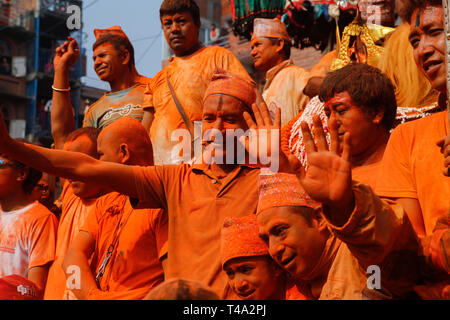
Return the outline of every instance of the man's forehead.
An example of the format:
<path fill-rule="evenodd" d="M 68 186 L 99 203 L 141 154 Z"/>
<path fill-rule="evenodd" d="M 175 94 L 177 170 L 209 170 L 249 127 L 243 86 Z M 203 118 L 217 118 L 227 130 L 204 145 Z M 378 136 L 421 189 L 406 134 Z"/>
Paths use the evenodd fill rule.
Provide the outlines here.
<path fill-rule="evenodd" d="M 223 94 L 214 94 L 207 97 L 204 104 L 204 112 L 213 111 L 222 112 L 220 111 L 225 111 L 234 113 L 238 113 L 242 111 L 241 109 L 242 101 L 234 97 L 227 95 Z"/>
<path fill-rule="evenodd" d="M 428 27 L 432 24 L 437 24 L 443 26 L 444 21 L 443 20 L 443 10 L 442 6 L 434 5 L 427 5 L 424 7 L 416 8 L 413 12 L 410 23 L 411 27 L 410 31 L 411 30 L 410 34 L 419 31 L 416 29 L 424 29 Z"/>
<path fill-rule="evenodd" d="M 165 14 L 159 18 L 162 20 L 160 21 L 167 20 L 173 20 L 179 18 L 193 18 L 190 12 L 188 11 L 179 11 L 181 12 L 177 12 Z"/>

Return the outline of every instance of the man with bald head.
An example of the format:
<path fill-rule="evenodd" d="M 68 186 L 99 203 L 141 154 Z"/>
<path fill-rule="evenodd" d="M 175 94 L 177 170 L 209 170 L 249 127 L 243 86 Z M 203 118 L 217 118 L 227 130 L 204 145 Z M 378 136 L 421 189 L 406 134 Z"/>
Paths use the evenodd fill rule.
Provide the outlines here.
<path fill-rule="evenodd" d="M 164 280 L 164 273 L 161 260 L 165 258 L 166 250 L 165 246 L 167 239 L 167 216 L 162 209 L 148 209 L 136 210 L 131 207 L 127 196 L 116 192 L 112 192 L 100 198 L 90 212 L 71 246 L 63 264 L 64 269 L 69 278 L 73 273 L 71 266 L 79 266 L 81 273 L 81 288 L 71 290 L 78 299 L 105 299 L 112 300 L 116 299 L 139 300 L 145 297 L 148 292 Z M 149 136 L 140 122 L 134 119 L 125 117 L 117 120 L 105 128 L 98 137 L 98 152 L 100 160 L 128 165 L 148 166 L 153 164 L 152 148 Z"/>

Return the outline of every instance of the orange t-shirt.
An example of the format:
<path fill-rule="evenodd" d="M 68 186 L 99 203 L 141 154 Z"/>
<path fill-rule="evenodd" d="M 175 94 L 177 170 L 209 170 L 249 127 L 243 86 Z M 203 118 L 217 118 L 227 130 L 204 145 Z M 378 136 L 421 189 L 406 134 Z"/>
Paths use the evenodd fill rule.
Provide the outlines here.
<path fill-rule="evenodd" d="M 162 208 L 166 209 L 169 217 L 168 256 L 166 278 L 186 278 L 199 281 L 213 288 L 220 297 L 225 298 L 232 294 L 226 274 L 222 270 L 220 251 L 220 234 L 223 223 L 224 217 L 242 217 L 256 212 L 258 200 L 258 182 L 259 170 L 239 165 L 222 180 L 216 178 L 207 164 L 195 164 L 191 166 L 185 165 L 174 165 L 147 167 L 134 167 L 134 174 L 140 202 L 138 207 Z"/>
<path fill-rule="evenodd" d="M 34 267 L 43 266 L 53 261 L 55 256 L 55 251 L 56 233 L 58 225 L 57 218 L 46 207 L 39 203 L 35 202 L 21 209 L 7 212 L 0 210 L 0 277 L 16 274 L 21 276 L 27 278 L 29 269 Z"/>
<path fill-rule="evenodd" d="M 143 118 L 144 111 L 143 110 L 143 102 L 146 88 L 146 84 L 137 84 L 132 87 L 115 92 L 105 93 L 101 98 L 91 105 L 84 116 L 83 127 L 93 127 L 102 129 L 116 120 L 122 117 L 128 117 L 133 118 L 141 122 Z"/>
<path fill-rule="evenodd" d="M 373 164 L 362 166 L 352 168 L 352 180 L 360 182 L 368 185 L 373 189 L 377 188 L 376 187 L 377 181 L 380 174 L 381 166 L 381 161 L 380 161 Z"/>
<path fill-rule="evenodd" d="M 118 242 L 104 273 L 100 281 L 100 290 L 111 292 L 125 292 L 121 299 L 142 299 L 154 287 L 164 281 L 164 272 L 160 260 L 167 252 L 165 251 L 167 239 L 167 216 L 163 210 L 157 209 L 132 209 L 127 196 L 112 192 L 98 199 L 95 206 L 89 213 L 84 224 L 80 229 L 87 232 L 95 239 L 96 243 L 91 264 L 91 268 L 95 276 L 99 267 L 102 263 L 109 246 L 118 233 Z M 116 232 L 116 227 L 119 223 L 123 224 L 120 232 Z M 90 299 L 95 297 L 87 297 Z"/>
<path fill-rule="evenodd" d="M 179 154 L 172 154 L 172 150 L 179 150 L 175 146 L 179 141 L 171 141 L 171 135 L 174 130 L 180 128 L 187 128 L 176 106 L 169 89 L 166 76 L 167 72 L 171 84 L 187 116 L 191 122 L 202 120 L 203 99 L 206 90 L 216 69 L 220 68 L 234 74 L 239 75 L 251 81 L 250 77 L 237 58 L 229 51 L 221 47 L 204 47 L 189 56 L 171 58 L 169 65 L 156 74 L 148 86 L 144 109 L 154 109 L 154 119 L 150 129 L 150 136 L 153 147 L 155 165 L 180 163 Z"/>
<path fill-rule="evenodd" d="M 419 200 L 425 227 L 426 235 L 431 235 L 439 217 L 447 213 L 450 207 L 450 179 L 442 174 L 444 157 L 436 143 L 439 139 L 449 134 L 447 112 L 443 111 L 424 118 L 399 125 L 392 133 L 385 151 L 377 184 L 376 192 L 379 196 L 393 198 L 411 198 Z"/>
<path fill-rule="evenodd" d="M 77 234 L 87 215 L 88 209 L 95 204 L 96 199 L 92 199 L 84 200 L 75 195 L 69 183 L 66 180 L 60 197 L 62 204 L 62 211 L 59 224 L 56 241 L 56 245 L 55 260 L 49 270 L 46 287 L 44 295 L 44 300 L 62 300 L 66 287 L 66 276 L 62 267 L 62 263 L 73 240 Z"/>

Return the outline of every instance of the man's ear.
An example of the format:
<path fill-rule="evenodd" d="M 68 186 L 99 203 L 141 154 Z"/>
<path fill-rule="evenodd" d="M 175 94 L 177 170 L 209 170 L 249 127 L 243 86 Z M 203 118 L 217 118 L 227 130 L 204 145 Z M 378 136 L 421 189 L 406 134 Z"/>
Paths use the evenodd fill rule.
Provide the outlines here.
<path fill-rule="evenodd" d="M 281 53 L 284 47 L 285 41 L 286 40 L 281 39 L 277 39 L 276 46 L 276 51 L 277 53 Z"/>
<path fill-rule="evenodd" d="M 131 58 L 131 55 L 129 51 L 125 49 L 121 51 L 120 55 L 122 59 L 122 64 L 128 66 L 130 62 Z"/>
<path fill-rule="evenodd" d="M 375 115 L 372 121 L 372 122 L 376 124 L 380 124 L 382 122 L 384 115 L 385 111 L 380 109 Z"/>
<path fill-rule="evenodd" d="M 120 162 L 123 164 L 127 163 L 131 157 L 129 148 L 127 144 L 126 143 L 122 143 L 119 147 L 119 152 Z"/>
<path fill-rule="evenodd" d="M 17 178 L 16 180 L 23 183 L 23 181 L 25 181 L 29 174 L 29 168 L 25 167 L 26 168 L 20 168 L 18 171 Z"/>

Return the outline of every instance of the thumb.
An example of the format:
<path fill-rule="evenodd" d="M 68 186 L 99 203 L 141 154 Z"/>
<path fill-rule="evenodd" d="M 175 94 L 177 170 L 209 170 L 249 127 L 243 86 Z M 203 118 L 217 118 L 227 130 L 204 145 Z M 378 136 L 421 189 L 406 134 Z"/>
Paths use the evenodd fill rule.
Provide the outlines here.
<path fill-rule="evenodd" d="M 305 175 L 305 170 L 299 159 L 294 155 L 293 154 L 289 154 L 288 156 L 288 160 L 291 172 L 294 174 L 296 174 L 299 179 L 299 180 L 303 180 Z"/>

